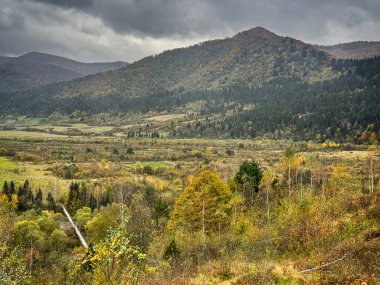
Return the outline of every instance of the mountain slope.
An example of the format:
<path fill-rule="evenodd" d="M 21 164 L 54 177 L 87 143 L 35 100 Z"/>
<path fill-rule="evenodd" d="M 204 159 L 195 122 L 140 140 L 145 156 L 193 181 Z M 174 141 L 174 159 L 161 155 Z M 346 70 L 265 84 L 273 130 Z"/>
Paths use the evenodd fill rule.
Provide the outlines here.
<path fill-rule="evenodd" d="M 73 97 L 82 95 L 87 96 L 109 95 L 115 93 L 133 97 L 149 95 L 158 90 L 189 90 L 211 89 L 218 90 L 226 86 L 240 82 L 244 82 L 250 86 L 257 86 L 277 76 L 296 77 L 306 81 L 318 81 L 336 76 L 329 67 L 329 55 L 312 46 L 291 38 L 278 36 L 263 28 L 258 27 L 238 34 L 231 38 L 209 41 L 189 47 L 167 51 L 155 56 L 147 57 L 121 69 L 91 76 L 59 85 L 56 96 L 62 96 Z"/>
<path fill-rule="evenodd" d="M 0 56 L 0 65 L 10 60 L 11 59 L 13 58 L 11 57 Z"/>
<path fill-rule="evenodd" d="M 91 120 L 93 115 L 109 113 L 128 122 L 129 115 L 134 113 L 138 116 L 150 113 L 181 114 L 184 119 L 177 121 L 163 129 L 159 129 L 178 137 L 250 137 L 291 138 L 298 140 L 329 140 L 351 142 L 366 142 L 380 133 L 380 57 L 358 60 L 337 60 L 331 55 L 312 46 L 290 38 L 280 37 L 262 28 L 256 28 L 227 39 L 211 41 L 190 47 L 165 52 L 157 56 L 148 57 L 120 69 L 46 86 L 25 92 L 12 93 L 0 92 L 0 108 L 4 114 L 25 114 L 33 116 L 46 116 L 57 112 L 63 114 L 78 114 Z M 151 124 L 141 124 L 136 131 L 157 131 L 156 127 L 151 130 Z"/>
<path fill-rule="evenodd" d="M 57 56 L 35 52 L 32 52 L 19 57 L 10 58 L 8 57 L 0 57 L 0 88 L 4 90 L 23 90 L 44 85 L 62 81 L 67 81 L 93 74 L 119 68 L 127 64 L 120 62 L 90 63 L 84 63 L 78 62 L 65 58 Z"/>
<path fill-rule="evenodd" d="M 333 55 L 334 57 L 344 59 L 360 59 L 369 58 L 377 56 L 380 56 L 380 42 L 357 41 L 358 42 L 354 42 L 328 46 L 319 46 L 320 49 Z"/>

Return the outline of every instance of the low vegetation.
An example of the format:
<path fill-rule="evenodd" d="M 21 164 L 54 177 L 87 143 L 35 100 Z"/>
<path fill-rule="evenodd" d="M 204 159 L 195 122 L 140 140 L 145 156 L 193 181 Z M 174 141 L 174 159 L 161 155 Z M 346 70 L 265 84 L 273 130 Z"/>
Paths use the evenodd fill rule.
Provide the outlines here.
<path fill-rule="evenodd" d="M 362 282 L 369 284 L 379 284 L 380 240 L 380 214 L 379 153 L 376 143 L 349 146 L 330 141 L 323 144 L 285 141 L 189 139 L 106 137 L 88 135 L 82 138 L 65 136 L 46 139 L 19 138 L 15 140 L 6 138 L 0 140 L 1 195 L 0 200 L 0 283 L 9 284 L 287 284 L 348 284 Z M 82 247 L 74 231 L 61 211 L 61 204 L 66 207 L 89 243 L 88 250 Z M 58 183 L 46 184 L 46 180 L 53 179 Z"/>

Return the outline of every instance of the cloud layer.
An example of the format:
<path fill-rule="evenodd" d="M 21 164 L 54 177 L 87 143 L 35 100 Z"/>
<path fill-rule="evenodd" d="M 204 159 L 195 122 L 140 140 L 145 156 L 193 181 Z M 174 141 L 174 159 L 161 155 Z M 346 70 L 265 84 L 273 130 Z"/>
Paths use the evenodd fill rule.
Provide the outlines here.
<path fill-rule="evenodd" d="M 158 53 L 164 50 L 188 45 L 209 39 L 225 37 L 256 26 L 262 26 L 278 34 L 291 36 L 310 43 L 329 44 L 360 40 L 380 40 L 380 2 L 376 0 L 323 0 L 317 1 L 303 0 L 161 0 L 0 0 L 0 55 L 18 55 L 31 51 L 39 51 L 62 55 L 83 61 L 123 60 L 131 62 L 147 55 Z"/>

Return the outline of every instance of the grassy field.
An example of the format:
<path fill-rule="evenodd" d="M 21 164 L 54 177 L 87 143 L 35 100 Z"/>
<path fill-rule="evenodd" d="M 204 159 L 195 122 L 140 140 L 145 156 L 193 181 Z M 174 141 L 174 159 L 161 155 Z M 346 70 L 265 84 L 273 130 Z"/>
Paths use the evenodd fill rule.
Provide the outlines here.
<path fill-rule="evenodd" d="M 29 139 L 27 138 L 36 139 L 43 139 L 58 138 L 62 138 L 67 137 L 66 135 L 50 134 L 51 133 L 38 132 L 32 131 L 34 132 L 15 130 L 7 130 L 5 131 L 0 131 L 0 138 L 4 138 L 11 139 L 13 138 L 18 139 Z"/>
<path fill-rule="evenodd" d="M 172 120 L 177 120 L 187 119 L 183 113 L 178 115 L 154 114 L 141 118 L 137 116 L 132 117 L 130 122 L 120 122 L 120 127 L 106 126 L 102 125 L 93 126 L 86 123 L 69 121 L 48 123 L 49 120 L 41 118 L 34 119 L 20 117 L 12 121 L 7 120 L 0 123 L 0 127 L 11 124 L 16 129 L 0 131 L 0 147 L 14 151 L 16 155 L 10 158 L 1 157 L 0 166 L 0 184 L 5 180 L 13 180 L 20 184 L 27 178 L 35 188 L 41 187 L 44 192 L 51 191 L 57 196 L 63 191 L 67 191 L 68 185 L 74 178 L 64 180 L 64 168 L 71 165 L 78 172 L 70 176 L 83 181 L 109 179 L 116 181 L 133 178 L 140 179 L 145 166 L 150 166 L 153 170 L 159 184 L 171 185 L 174 180 L 176 191 L 186 184 L 184 177 L 195 174 L 200 168 L 206 165 L 215 169 L 225 181 L 234 174 L 242 162 L 247 159 L 255 159 L 264 169 L 273 168 L 280 175 L 280 170 L 276 168 L 282 158 L 286 148 L 291 147 L 297 152 L 315 160 L 324 160 L 329 171 L 333 165 L 342 163 L 348 165 L 357 185 L 361 184 L 360 172 L 356 170 L 365 167 L 371 154 L 365 146 L 356 146 L 351 150 L 345 150 L 341 147 L 333 148 L 324 147 L 320 144 L 311 142 L 293 142 L 288 140 L 210 139 L 172 139 L 167 137 L 169 131 L 161 131 L 160 127 L 169 125 Z M 145 126 L 148 121 L 150 130 L 159 130 L 164 137 L 156 139 L 144 138 L 127 138 L 125 133 L 141 126 Z M 111 166 L 112 170 L 99 166 L 103 162 Z M 52 165 L 61 170 L 54 173 L 51 169 Z M 321 163 L 312 166 L 317 170 L 321 167 Z M 128 151 L 129 147 L 133 149 L 133 155 Z M 31 131 L 22 130 L 26 128 Z"/>
<path fill-rule="evenodd" d="M 124 166 L 128 168 L 134 168 L 139 167 L 150 166 L 153 168 L 164 168 L 166 169 L 174 167 L 174 164 L 170 162 L 162 161 L 154 161 L 150 162 L 141 162 L 127 163 L 123 163 Z"/>
<path fill-rule="evenodd" d="M 57 197 L 68 188 L 70 181 L 59 178 L 52 175 L 50 171 L 47 171 L 48 165 L 46 164 L 38 164 L 27 162 L 14 162 L 4 157 L 0 157 L 0 185 L 4 185 L 3 184 L 5 180 L 10 181 L 14 181 L 17 186 L 22 184 L 25 180 L 29 181 L 33 189 L 41 188 L 46 195 L 50 191 Z"/>

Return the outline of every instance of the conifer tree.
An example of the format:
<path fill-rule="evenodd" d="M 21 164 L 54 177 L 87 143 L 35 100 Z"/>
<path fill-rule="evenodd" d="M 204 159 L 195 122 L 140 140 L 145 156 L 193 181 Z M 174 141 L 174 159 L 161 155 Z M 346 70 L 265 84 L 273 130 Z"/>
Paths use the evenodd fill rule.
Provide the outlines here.
<path fill-rule="evenodd" d="M 37 209 L 42 209 L 43 207 L 43 195 L 41 190 L 40 187 L 35 197 L 35 205 Z"/>
<path fill-rule="evenodd" d="M 17 192 L 18 198 L 18 210 L 20 211 L 24 211 L 28 210 L 27 199 L 27 193 L 25 188 L 23 187 L 25 186 L 19 186 L 18 193 Z"/>
<path fill-rule="evenodd" d="M 47 196 L 47 209 L 50 211 L 54 211 L 55 213 L 56 209 L 56 204 L 54 198 L 51 193 L 50 191 Z"/>
<path fill-rule="evenodd" d="M 12 195 L 16 194 L 16 189 L 15 185 L 13 181 L 11 181 L 9 187 L 9 197 L 12 197 Z"/>
<path fill-rule="evenodd" d="M 7 181 L 5 181 L 2 188 L 2 194 L 9 198 L 10 199 L 9 191 L 9 187 Z"/>

